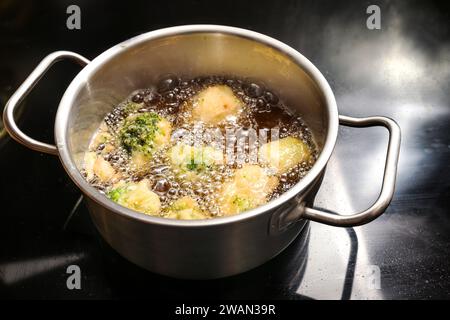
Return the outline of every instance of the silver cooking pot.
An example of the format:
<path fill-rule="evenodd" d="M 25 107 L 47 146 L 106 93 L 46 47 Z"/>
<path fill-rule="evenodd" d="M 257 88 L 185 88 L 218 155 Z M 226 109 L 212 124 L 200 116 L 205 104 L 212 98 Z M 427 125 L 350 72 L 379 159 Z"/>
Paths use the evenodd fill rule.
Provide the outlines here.
<path fill-rule="evenodd" d="M 309 220 L 342 227 L 362 225 L 374 219 L 383 213 L 393 197 L 400 145 L 400 128 L 393 120 L 380 116 L 357 118 L 339 115 L 332 90 L 320 71 L 300 53 L 280 41 L 255 32 L 232 27 L 209 25 L 191 25 L 162 29 L 143 34 L 114 46 L 91 61 L 75 53 L 64 51 L 53 52 L 44 59 L 10 98 L 4 110 L 4 124 L 10 135 L 20 143 L 34 150 L 59 156 L 67 173 L 84 194 L 94 223 L 100 233 L 113 248 L 130 261 L 153 272 L 179 278 L 202 279 L 223 277 L 240 273 L 262 264 L 278 254 L 289 245 Z M 151 86 L 162 75 L 171 73 L 191 77 L 222 74 L 260 79 L 281 96 L 286 104 L 303 117 L 311 129 L 320 153 L 316 163 L 305 177 L 287 192 L 265 205 L 238 215 L 207 220 L 187 221 L 167 219 L 145 215 L 116 204 L 89 185 L 80 173 L 83 155 L 93 134 L 106 114 L 134 90 Z M 390 134 L 381 193 L 373 205 L 363 212 L 342 215 L 313 208 L 312 200 L 320 182 L 336 142 L 339 124 L 355 127 L 385 126 Z M 84 67 L 67 88 L 58 108 L 55 125 L 56 146 L 37 141 L 23 133 L 17 126 L 13 118 L 14 110 L 53 63 L 65 59 L 73 60 Z"/>

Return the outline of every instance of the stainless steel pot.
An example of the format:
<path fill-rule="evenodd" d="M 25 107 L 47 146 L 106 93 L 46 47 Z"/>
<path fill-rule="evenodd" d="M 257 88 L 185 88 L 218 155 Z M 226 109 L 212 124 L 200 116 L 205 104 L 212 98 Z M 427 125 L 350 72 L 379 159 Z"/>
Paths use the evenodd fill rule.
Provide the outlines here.
<path fill-rule="evenodd" d="M 384 212 L 393 196 L 400 145 L 400 129 L 394 121 L 385 117 L 355 118 L 339 115 L 332 90 L 320 71 L 300 53 L 283 43 L 262 34 L 238 28 L 210 25 L 191 25 L 163 29 L 143 34 L 118 44 L 91 61 L 75 53 L 63 51 L 54 52 L 44 59 L 11 97 L 4 110 L 4 124 L 10 135 L 19 142 L 35 151 L 58 155 L 68 174 L 85 195 L 92 219 L 100 233 L 112 247 L 129 260 L 153 272 L 179 278 L 202 279 L 229 276 L 254 268 L 280 253 L 297 235 L 308 220 L 344 227 L 362 225 L 374 219 Z M 208 220 L 182 221 L 154 217 L 135 212 L 112 202 L 87 183 L 79 172 L 84 152 L 93 133 L 107 112 L 136 89 L 148 87 L 162 75 L 169 73 L 191 77 L 214 74 L 224 74 L 261 79 L 281 96 L 283 100 L 305 119 L 312 131 L 321 154 L 311 170 L 298 184 L 278 198 L 262 206 L 239 215 Z M 355 127 L 385 126 L 390 132 L 382 189 L 379 197 L 371 207 L 360 213 L 341 215 L 312 208 L 312 196 L 320 182 L 336 142 L 339 124 Z M 55 146 L 37 141 L 26 135 L 17 127 L 13 117 L 14 110 L 53 63 L 63 59 L 69 59 L 85 66 L 68 87 L 60 103 L 55 122 Z"/>

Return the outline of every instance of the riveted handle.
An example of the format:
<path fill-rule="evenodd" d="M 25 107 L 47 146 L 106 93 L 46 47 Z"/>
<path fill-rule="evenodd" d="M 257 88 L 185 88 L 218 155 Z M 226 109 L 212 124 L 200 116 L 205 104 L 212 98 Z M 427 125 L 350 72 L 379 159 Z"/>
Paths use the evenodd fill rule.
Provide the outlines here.
<path fill-rule="evenodd" d="M 23 131 L 18 128 L 14 118 L 14 111 L 19 104 L 26 98 L 36 84 L 55 62 L 65 59 L 73 60 L 83 67 L 90 62 L 90 61 L 79 54 L 67 51 L 58 51 L 50 54 L 44 58 L 15 92 L 10 98 L 4 109 L 3 116 L 4 127 L 11 137 L 23 145 L 33 150 L 50 154 L 57 155 L 58 153 L 56 146 L 38 141 L 27 135 Z"/>
<path fill-rule="evenodd" d="M 326 212 L 319 209 L 304 207 L 301 217 L 306 219 L 334 226 L 347 227 L 363 225 L 373 220 L 382 214 L 388 206 L 393 197 L 395 186 L 401 139 L 401 133 L 400 128 L 396 122 L 390 118 L 379 116 L 360 118 L 356 118 L 339 115 L 340 124 L 353 127 L 361 127 L 384 126 L 389 130 L 389 140 L 384 172 L 382 187 L 379 197 L 372 206 L 362 212 L 351 214 L 341 215 L 337 213 Z"/>

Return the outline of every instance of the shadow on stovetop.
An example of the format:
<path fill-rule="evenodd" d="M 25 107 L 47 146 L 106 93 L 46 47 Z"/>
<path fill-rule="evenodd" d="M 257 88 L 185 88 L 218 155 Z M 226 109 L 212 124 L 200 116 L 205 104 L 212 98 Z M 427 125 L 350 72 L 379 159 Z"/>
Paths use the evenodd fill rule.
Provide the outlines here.
<path fill-rule="evenodd" d="M 355 275 L 355 268 L 357 259 L 358 251 L 358 240 L 356 232 L 353 228 L 346 228 L 350 241 L 350 251 L 346 269 L 345 277 L 342 294 L 341 300 L 350 300 L 352 292 L 354 279 Z"/>

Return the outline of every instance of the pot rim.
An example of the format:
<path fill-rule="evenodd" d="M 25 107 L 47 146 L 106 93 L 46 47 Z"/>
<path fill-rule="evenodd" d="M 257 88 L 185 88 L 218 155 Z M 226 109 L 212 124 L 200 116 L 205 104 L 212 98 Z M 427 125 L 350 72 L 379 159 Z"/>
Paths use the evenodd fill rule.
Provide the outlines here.
<path fill-rule="evenodd" d="M 67 88 L 59 104 L 55 121 L 55 139 L 60 159 L 66 171 L 74 182 L 84 193 L 97 203 L 111 211 L 124 217 L 146 223 L 169 226 L 202 227 L 231 223 L 250 219 L 269 211 L 288 201 L 305 190 L 314 182 L 324 169 L 329 160 L 337 140 L 338 126 L 338 112 L 335 97 L 327 81 L 320 71 L 305 57 L 296 50 L 280 41 L 257 32 L 235 27 L 216 25 L 184 25 L 155 30 L 133 37 L 118 44 L 105 51 L 90 62 L 85 68 L 80 71 Z M 310 170 L 297 184 L 277 198 L 260 207 L 232 216 L 198 220 L 184 220 L 170 219 L 143 214 L 119 205 L 109 199 L 88 183 L 76 167 L 67 147 L 68 120 L 74 98 L 91 74 L 97 71 L 110 59 L 130 47 L 159 38 L 190 33 L 223 33 L 253 40 L 273 48 L 285 54 L 303 69 L 314 82 L 323 95 L 329 116 L 328 123 L 328 130 L 324 145 L 316 162 Z"/>

